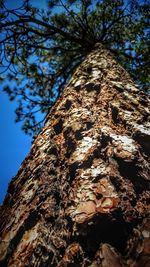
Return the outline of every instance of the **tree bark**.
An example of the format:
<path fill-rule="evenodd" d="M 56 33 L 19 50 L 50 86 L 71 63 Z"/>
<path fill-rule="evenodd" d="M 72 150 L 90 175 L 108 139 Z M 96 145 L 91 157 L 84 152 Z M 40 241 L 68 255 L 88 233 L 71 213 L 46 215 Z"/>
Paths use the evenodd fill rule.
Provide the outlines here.
<path fill-rule="evenodd" d="M 0 223 L 1 227 L 0 266 L 18 267 L 29 266 L 39 266 L 43 267 L 53 266 L 62 267 L 66 266 L 113 267 L 129 266 L 140 267 L 150 267 L 150 230 L 149 207 L 150 200 L 148 168 L 148 159 L 150 148 L 150 134 L 148 130 L 148 97 L 134 84 L 129 75 L 118 63 L 110 53 L 101 44 L 97 44 L 95 48 L 79 66 L 63 93 L 49 114 L 43 130 L 37 137 L 32 146 L 31 151 L 22 164 L 16 176 L 10 183 L 7 195 L 1 208 L 1 214 Z"/>

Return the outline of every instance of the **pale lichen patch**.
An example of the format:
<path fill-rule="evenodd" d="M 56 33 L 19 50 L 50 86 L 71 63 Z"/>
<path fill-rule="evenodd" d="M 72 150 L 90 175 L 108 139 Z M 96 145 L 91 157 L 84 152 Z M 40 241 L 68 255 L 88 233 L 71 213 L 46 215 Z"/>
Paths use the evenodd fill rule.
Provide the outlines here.
<path fill-rule="evenodd" d="M 98 69 L 94 69 L 92 73 L 92 77 L 95 78 L 100 78 L 101 76 L 101 71 Z"/>
<path fill-rule="evenodd" d="M 146 238 L 150 238 L 150 232 L 146 230 L 143 230 L 142 233 L 143 237 Z"/>
<path fill-rule="evenodd" d="M 74 85 L 75 87 L 75 88 L 82 85 L 83 81 L 82 83 L 82 80 L 77 80 Z"/>
<path fill-rule="evenodd" d="M 104 163 L 102 163 L 98 166 L 93 166 L 92 164 L 91 168 L 87 168 L 87 169 L 82 171 L 81 176 L 80 174 L 81 179 L 85 179 L 86 180 L 88 179 L 93 180 L 93 178 L 95 178 L 100 175 L 102 176 L 107 175 L 108 171 L 108 167 L 106 167 Z"/>
<path fill-rule="evenodd" d="M 137 150 L 135 141 L 130 137 L 125 135 L 119 135 L 118 133 L 118 135 L 114 133 L 111 133 L 109 128 L 106 126 L 102 128 L 101 127 L 101 132 L 112 138 L 112 142 L 114 146 L 122 145 L 122 149 L 127 150 L 125 151 L 131 152 L 131 153 L 136 151 Z"/>
<path fill-rule="evenodd" d="M 136 151 L 137 150 L 136 147 L 135 141 L 130 137 L 124 135 L 124 136 L 114 134 L 110 134 L 110 136 L 113 140 L 112 141 L 113 144 L 117 146 L 117 145 L 121 145 L 123 149 L 124 150 L 125 150 L 132 153 Z"/>
<path fill-rule="evenodd" d="M 86 108 L 81 108 L 83 107 L 79 108 L 76 108 L 72 109 L 72 110 L 70 114 L 70 116 L 71 114 L 73 118 L 79 118 L 83 115 L 84 117 L 85 115 L 90 116 L 91 115 L 91 111 Z"/>
<path fill-rule="evenodd" d="M 92 166 L 91 167 L 91 174 L 93 178 L 94 176 L 94 178 L 98 176 L 99 175 L 106 175 L 108 171 L 107 170 L 106 166 L 102 164 L 101 165 L 96 167 Z"/>
<path fill-rule="evenodd" d="M 148 124 L 134 124 L 134 128 L 140 132 L 141 134 L 145 135 L 150 136 L 150 123 L 146 123 Z"/>
<path fill-rule="evenodd" d="M 93 138 L 88 136 L 84 136 L 82 140 L 80 141 L 79 142 L 75 151 L 72 156 L 73 160 L 76 161 L 80 161 L 84 160 L 85 156 L 87 155 L 89 150 L 93 147 L 95 147 L 98 143 L 98 141 L 97 140 Z"/>
<path fill-rule="evenodd" d="M 133 112 L 125 110 L 124 113 L 125 114 L 123 114 L 125 119 L 130 120 L 131 117 Z"/>
<path fill-rule="evenodd" d="M 96 60 L 92 59 L 90 61 L 91 64 L 95 65 L 99 64 L 98 63 Z"/>
<path fill-rule="evenodd" d="M 122 82 L 118 82 L 117 80 L 117 82 L 112 80 L 109 82 L 111 82 L 111 86 L 112 85 L 120 91 L 122 92 L 124 90 L 124 86 Z"/>
<path fill-rule="evenodd" d="M 130 103 L 134 103 L 133 104 L 138 106 L 139 104 L 138 98 L 134 98 L 136 97 L 132 95 L 126 91 L 123 92 L 123 93 L 126 99 L 128 99 L 132 102 Z"/>
<path fill-rule="evenodd" d="M 126 89 L 129 91 L 136 92 L 140 91 L 138 90 L 140 89 L 135 86 L 131 84 L 126 84 L 125 86 L 125 90 Z"/>

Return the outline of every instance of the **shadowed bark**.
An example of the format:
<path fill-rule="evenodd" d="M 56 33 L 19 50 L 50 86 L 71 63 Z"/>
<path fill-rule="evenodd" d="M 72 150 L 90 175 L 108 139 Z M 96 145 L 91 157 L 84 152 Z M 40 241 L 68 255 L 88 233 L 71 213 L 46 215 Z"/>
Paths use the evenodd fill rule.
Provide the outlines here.
<path fill-rule="evenodd" d="M 102 45 L 97 44 L 95 48 L 78 68 L 59 99 L 48 116 L 44 128 L 33 143 L 31 151 L 22 164 L 16 176 L 10 183 L 7 196 L 1 209 L 0 223 L 1 227 L 0 266 L 38 266 L 45 267 L 52 266 L 63 267 L 68 266 L 109 267 L 119 267 L 123 266 L 146 267 L 150 266 L 150 228 L 149 209 L 150 196 L 149 189 L 148 161 L 150 134 L 148 128 L 148 99 L 144 92 L 140 91 L 131 79 L 127 72 L 118 64 L 109 51 L 105 50 Z"/>

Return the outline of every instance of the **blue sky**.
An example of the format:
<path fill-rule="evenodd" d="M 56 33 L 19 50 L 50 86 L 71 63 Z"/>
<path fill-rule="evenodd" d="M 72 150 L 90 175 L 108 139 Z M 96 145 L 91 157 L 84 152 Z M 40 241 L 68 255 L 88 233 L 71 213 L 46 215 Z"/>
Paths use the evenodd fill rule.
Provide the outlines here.
<path fill-rule="evenodd" d="M 14 101 L 10 102 L 6 93 L 2 92 L 0 87 L 0 202 L 1 204 L 7 192 L 8 184 L 14 175 L 15 176 L 22 162 L 30 150 L 32 138 L 24 134 L 21 128 L 21 123 L 15 123 L 15 108 L 17 107 L 17 103 Z M 6 0 L 6 6 L 11 9 L 12 8 L 19 7 L 22 1 L 18 0 L 13 1 L 11 0 Z M 32 4 L 35 6 L 39 6 L 45 8 L 46 6 L 46 0 L 32 0 Z"/>
<path fill-rule="evenodd" d="M 8 184 L 11 179 L 17 172 L 19 168 L 21 163 L 29 151 L 31 146 L 31 137 L 25 135 L 21 129 L 21 125 L 19 123 L 15 124 L 15 113 L 14 111 L 16 107 L 16 103 L 14 101 L 10 102 L 7 95 L 0 90 L 0 203 L 1 203 L 5 195 L 7 190 Z"/>

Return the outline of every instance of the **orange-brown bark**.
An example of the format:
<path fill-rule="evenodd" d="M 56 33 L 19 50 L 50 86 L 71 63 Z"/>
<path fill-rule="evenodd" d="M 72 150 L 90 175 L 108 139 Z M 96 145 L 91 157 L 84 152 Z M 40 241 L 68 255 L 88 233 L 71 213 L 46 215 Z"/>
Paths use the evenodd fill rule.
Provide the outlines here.
<path fill-rule="evenodd" d="M 126 71 L 116 62 L 111 53 L 98 44 L 76 71 L 68 85 L 48 116 L 45 126 L 34 142 L 31 151 L 22 164 L 18 173 L 9 186 L 8 192 L 1 210 L 0 222 L 1 226 L 0 266 L 18 267 L 29 266 L 61 266 L 118 267 L 123 266 L 146 267 L 150 266 L 150 232 L 149 205 L 150 195 L 149 191 L 148 160 L 150 134 L 148 128 L 148 100 L 146 95 L 137 88 Z"/>

